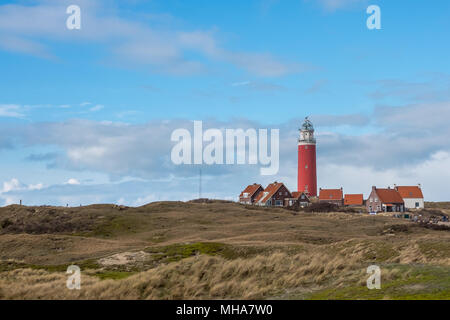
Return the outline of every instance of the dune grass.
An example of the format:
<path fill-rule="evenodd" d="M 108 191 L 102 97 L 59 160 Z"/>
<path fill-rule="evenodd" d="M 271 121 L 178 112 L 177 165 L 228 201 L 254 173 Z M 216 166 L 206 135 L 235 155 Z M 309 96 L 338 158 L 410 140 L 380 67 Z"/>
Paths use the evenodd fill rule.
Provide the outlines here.
<path fill-rule="evenodd" d="M 0 221 L 6 221 L 0 229 L 0 299 L 7 299 L 440 299 L 449 299 L 450 285 L 450 233 L 445 230 L 426 229 L 403 220 L 380 216 L 374 217 L 358 214 L 337 212 L 323 213 L 293 213 L 287 210 L 252 207 L 224 202 L 199 203 L 161 202 L 137 208 L 100 205 L 77 208 L 30 207 L 16 206 L 0 209 Z M 66 288 L 67 267 L 72 264 L 80 266 L 82 273 L 82 291 L 71 291 Z M 382 290 L 368 290 L 366 269 L 371 263 L 382 267 Z"/>

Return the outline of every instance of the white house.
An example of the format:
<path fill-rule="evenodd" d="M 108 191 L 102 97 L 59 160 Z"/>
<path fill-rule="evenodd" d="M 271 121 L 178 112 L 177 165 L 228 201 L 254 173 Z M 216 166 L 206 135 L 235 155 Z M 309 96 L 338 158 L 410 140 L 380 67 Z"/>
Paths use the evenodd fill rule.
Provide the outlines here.
<path fill-rule="evenodd" d="M 395 186 L 395 188 L 400 194 L 404 201 L 406 210 L 407 209 L 423 209 L 424 207 L 424 199 L 420 184 L 417 186 Z"/>

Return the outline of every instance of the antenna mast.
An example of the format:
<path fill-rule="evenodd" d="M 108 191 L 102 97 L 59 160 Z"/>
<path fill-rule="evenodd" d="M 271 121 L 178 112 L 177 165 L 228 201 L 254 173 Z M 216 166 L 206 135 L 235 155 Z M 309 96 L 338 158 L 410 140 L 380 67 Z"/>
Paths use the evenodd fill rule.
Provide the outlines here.
<path fill-rule="evenodd" d="M 202 197 L 202 169 L 200 166 L 199 171 L 199 199 L 203 198 Z"/>

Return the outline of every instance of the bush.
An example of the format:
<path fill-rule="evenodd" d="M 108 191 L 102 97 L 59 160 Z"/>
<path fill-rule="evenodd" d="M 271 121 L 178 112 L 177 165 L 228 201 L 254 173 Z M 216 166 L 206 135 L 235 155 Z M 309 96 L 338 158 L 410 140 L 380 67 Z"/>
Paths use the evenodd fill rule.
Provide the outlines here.
<path fill-rule="evenodd" d="M 307 212 L 322 212 L 326 213 L 331 212 L 335 212 L 339 211 L 339 206 L 336 205 L 331 203 L 314 203 L 309 206 L 300 210 Z"/>
<path fill-rule="evenodd" d="M 441 210 L 437 209 L 420 209 L 422 210 L 418 210 L 415 214 L 421 214 L 423 216 L 436 216 L 440 217 L 445 215 L 444 214 Z"/>
<path fill-rule="evenodd" d="M 0 227 L 3 229 L 5 229 L 9 226 L 13 224 L 13 222 L 8 219 L 4 219 L 4 220 L 0 222 Z"/>

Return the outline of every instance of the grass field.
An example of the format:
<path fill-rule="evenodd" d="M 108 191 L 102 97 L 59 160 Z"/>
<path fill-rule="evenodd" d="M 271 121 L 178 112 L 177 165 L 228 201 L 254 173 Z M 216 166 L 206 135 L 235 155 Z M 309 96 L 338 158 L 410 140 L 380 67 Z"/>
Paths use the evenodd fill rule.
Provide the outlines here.
<path fill-rule="evenodd" d="M 402 219 L 353 213 L 306 213 L 241 205 L 222 201 L 215 201 L 210 203 L 159 202 L 136 208 L 130 208 L 112 205 L 95 205 L 77 208 L 8 206 L 0 209 L 0 299 L 242 299 L 450 299 L 450 231 L 429 229 Z M 67 290 L 65 269 L 72 264 L 78 265 L 82 271 L 82 290 Z M 381 267 L 381 290 L 370 290 L 366 288 L 367 267 L 373 263 Z M 440 203 L 433 207 L 448 213 L 447 203 Z"/>

